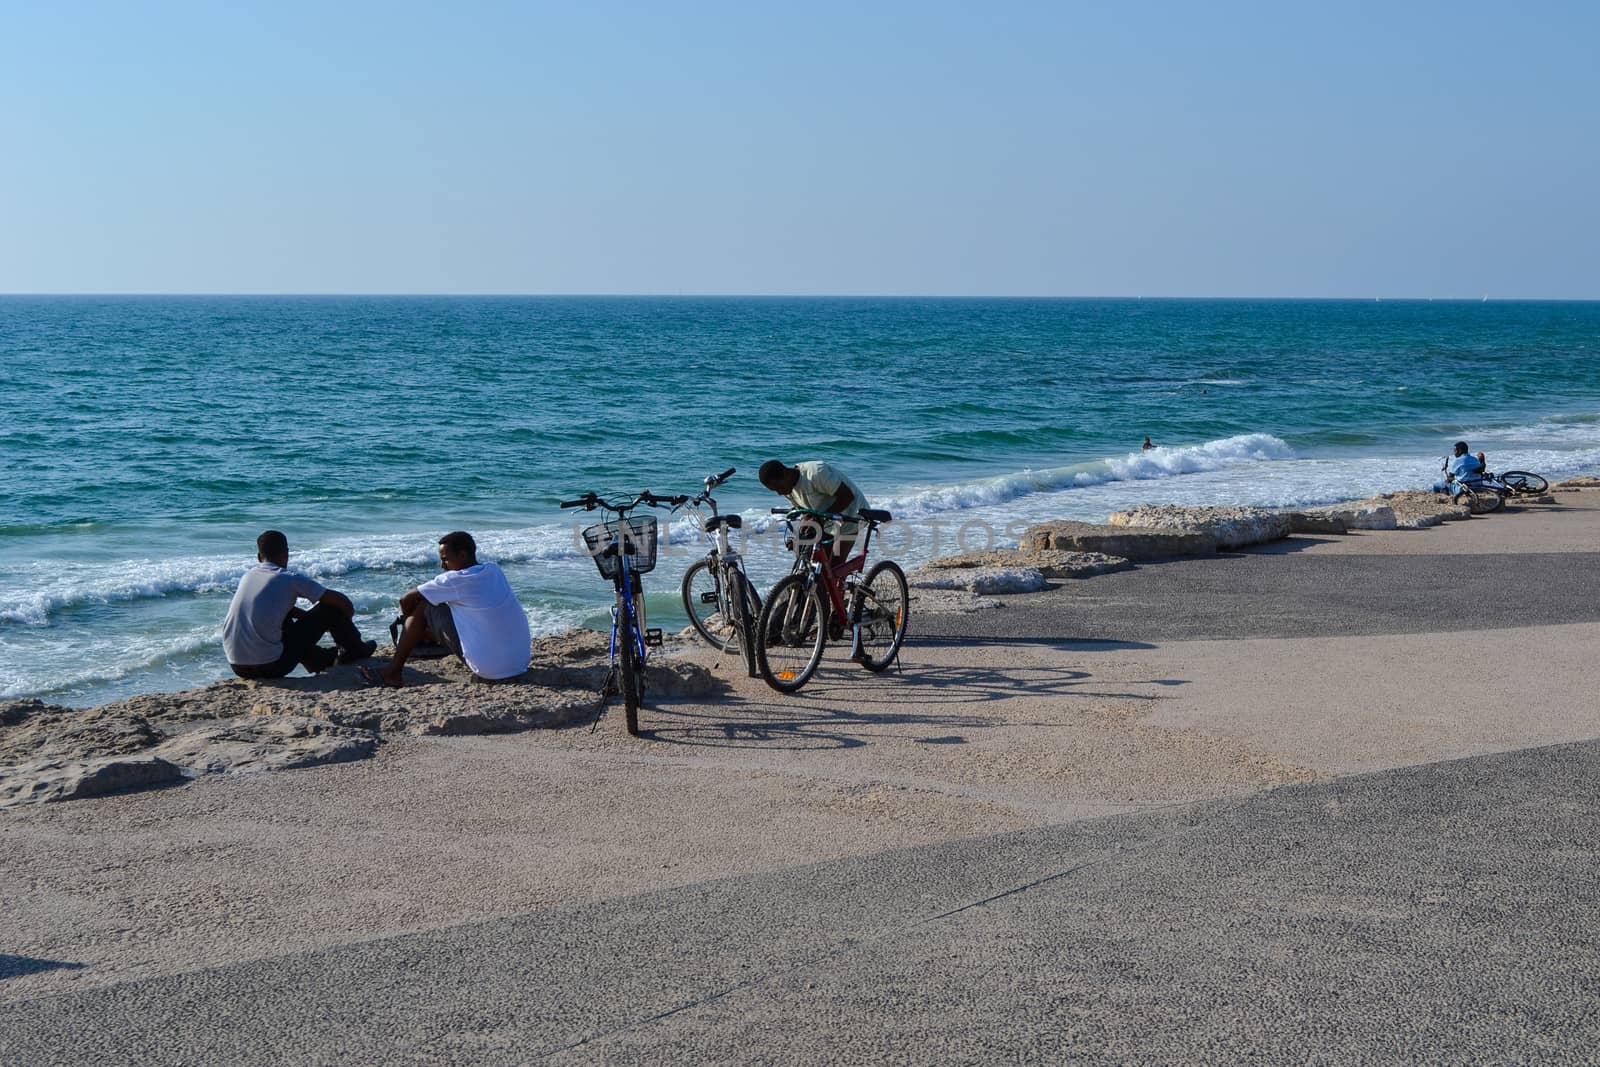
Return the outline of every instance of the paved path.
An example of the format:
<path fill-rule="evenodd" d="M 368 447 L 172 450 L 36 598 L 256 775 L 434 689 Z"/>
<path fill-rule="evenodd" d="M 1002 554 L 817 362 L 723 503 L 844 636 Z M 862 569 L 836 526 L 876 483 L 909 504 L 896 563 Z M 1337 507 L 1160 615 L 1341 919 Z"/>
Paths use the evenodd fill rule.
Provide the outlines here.
<path fill-rule="evenodd" d="M 1591 1062 L 1600 1041 L 1600 743 L 1583 743 L 1418 767 L 1156 812 L 935 845 L 238 965 L 0 1007 L 0 1063 L 486 1063 L 716 1062 L 958 1063 L 1082 1061 L 1343 1062 L 1496 1061 Z M 0 957 L 0 967 L 52 966 Z"/>
<path fill-rule="evenodd" d="M 1321 637 L 1510 628 L 1545 624 L 1600 621 L 1600 553 L 1555 553 L 1359 555 L 1316 551 L 1314 540 L 1292 539 L 1262 550 L 1138 566 L 1128 571 L 1061 583 L 1061 590 L 1007 599 L 1005 608 L 969 614 L 915 618 L 917 639 L 960 637 L 988 640 L 1051 638 L 1129 642 L 1160 642 L 1204 639 Z M 1433 530 L 1403 536 L 1432 537 Z"/>

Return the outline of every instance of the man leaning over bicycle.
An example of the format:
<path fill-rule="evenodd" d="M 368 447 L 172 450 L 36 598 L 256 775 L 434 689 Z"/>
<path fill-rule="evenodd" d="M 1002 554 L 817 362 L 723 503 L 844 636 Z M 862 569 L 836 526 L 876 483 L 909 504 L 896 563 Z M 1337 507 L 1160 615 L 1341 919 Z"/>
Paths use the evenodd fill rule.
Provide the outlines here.
<path fill-rule="evenodd" d="M 836 561 L 844 560 L 860 535 L 860 523 L 849 519 L 870 506 L 864 494 L 847 474 L 826 461 L 807 461 L 790 466 L 777 459 L 768 459 L 758 470 L 758 479 L 766 488 L 786 498 L 794 507 L 846 516 L 845 520 L 822 532 L 832 539 L 831 557 Z"/>

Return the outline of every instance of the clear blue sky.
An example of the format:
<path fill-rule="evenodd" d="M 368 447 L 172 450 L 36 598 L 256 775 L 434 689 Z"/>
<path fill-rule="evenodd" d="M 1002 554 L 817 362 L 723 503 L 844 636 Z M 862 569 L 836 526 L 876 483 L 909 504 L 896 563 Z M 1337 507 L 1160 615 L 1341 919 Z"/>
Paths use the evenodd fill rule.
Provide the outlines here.
<path fill-rule="evenodd" d="M 802 3 L 85 3 L 0 0 L 0 292 L 669 293 L 1600 297 L 1600 4 L 1586 3 Z"/>

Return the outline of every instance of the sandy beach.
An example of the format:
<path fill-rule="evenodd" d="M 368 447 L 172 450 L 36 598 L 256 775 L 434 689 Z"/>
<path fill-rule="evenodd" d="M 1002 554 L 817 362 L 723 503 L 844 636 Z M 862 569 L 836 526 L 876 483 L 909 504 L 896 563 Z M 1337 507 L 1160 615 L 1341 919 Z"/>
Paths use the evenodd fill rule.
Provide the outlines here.
<path fill-rule="evenodd" d="M 733 691 L 722 699 L 665 703 L 647 714 L 650 739 L 626 738 L 616 712 L 589 726 L 475 737 L 390 739 L 374 759 L 279 773 L 207 777 L 180 788 L 8 810 L 0 820 L 5 855 L 0 898 L 8 955 L 34 962 L 0 984 L 0 999 L 12 1003 L 69 991 L 946 840 L 1153 809 L 1354 773 L 1600 736 L 1600 714 L 1586 676 L 1600 632 L 1591 546 L 1600 543 L 1600 492 L 1563 493 L 1561 505 L 1424 529 L 1296 538 L 1259 551 L 1156 564 L 1019 598 L 990 613 L 920 618 L 901 671 L 875 679 L 834 656 L 799 698 L 782 698 L 720 662 Z M 1244 637 L 1216 639 L 1215 597 L 1189 587 L 1217 571 L 1258 609 L 1240 612 Z M 1430 581 L 1458 582 L 1468 608 L 1438 594 L 1450 614 L 1431 620 L 1386 613 L 1388 603 L 1427 604 Z M 1384 581 L 1352 593 L 1351 579 L 1397 562 L 1416 578 L 1410 591 Z M 1251 636 L 1265 626 L 1315 631 L 1284 638 Z M 1283 626 L 1284 604 L 1305 609 L 1297 626 Z M 1532 600 L 1528 614 L 1504 619 L 1508 605 Z M 1563 583 L 1584 593 L 1567 602 L 1553 591 Z"/>

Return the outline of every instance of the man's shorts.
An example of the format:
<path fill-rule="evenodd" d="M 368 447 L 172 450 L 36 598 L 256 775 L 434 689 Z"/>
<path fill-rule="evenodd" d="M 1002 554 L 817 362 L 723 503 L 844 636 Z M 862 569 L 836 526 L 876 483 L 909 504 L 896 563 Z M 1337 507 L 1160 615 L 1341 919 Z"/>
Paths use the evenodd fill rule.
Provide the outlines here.
<path fill-rule="evenodd" d="M 453 653 L 464 660 L 460 639 L 448 604 L 435 604 L 424 601 L 424 615 L 427 627 L 435 642 L 447 648 Z"/>

